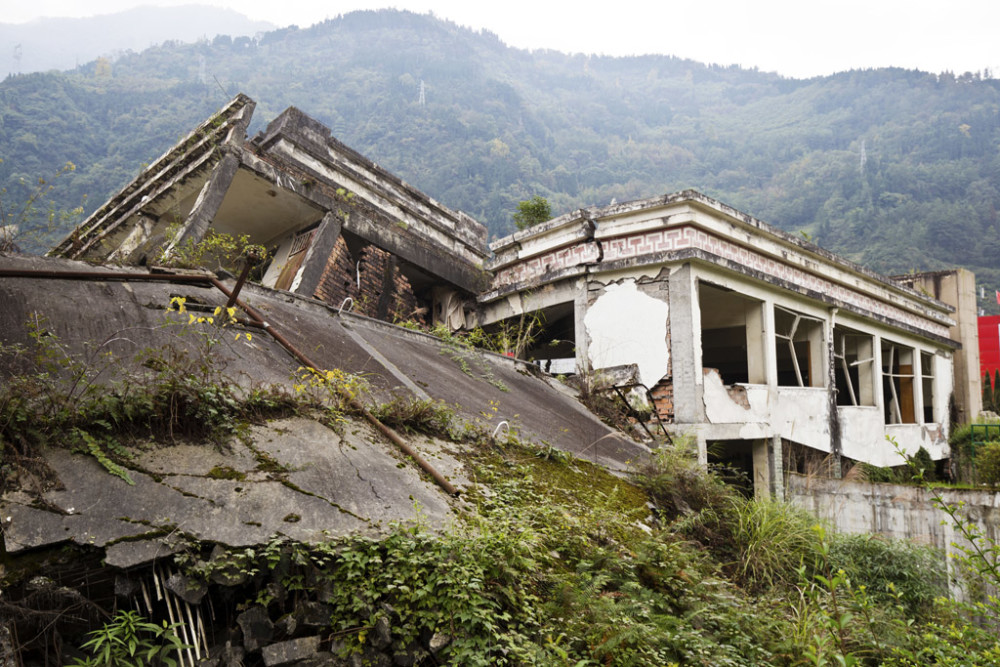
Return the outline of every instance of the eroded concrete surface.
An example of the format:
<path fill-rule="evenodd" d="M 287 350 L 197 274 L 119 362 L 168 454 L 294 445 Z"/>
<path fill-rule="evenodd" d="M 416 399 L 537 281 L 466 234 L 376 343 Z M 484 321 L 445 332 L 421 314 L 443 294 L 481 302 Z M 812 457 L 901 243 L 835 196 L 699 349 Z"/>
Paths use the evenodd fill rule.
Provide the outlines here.
<path fill-rule="evenodd" d="M 3 502 L 4 539 L 10 554 L 63 541 L 106 548 L 108 564 L 127 568 L 168 553 L 186 537 L 236 547 L 263 543 L 275 534 L 306 542 L 357 533 L 373 534 L 393 523 L 420 519 L 439 529 L 451 520 L 453 501 L 432 482 L 421 478 L 417 468 L 385 444 L 363 423 L 348 421 L 338 432 L 309 418 L 290 418 L 253 428 L 246 445 L 235 440 L 225 451 L 208 445 L 153 446 L 139 455 L 129 473 L 134 485 L 110 475 L 91 457 L 52 447 L 44 456 L 64 487 L 43 493 L 39 499 L 23 492 L 8 493 Z M 459 464 L 439 445 L 428 450 L 456 472 Z"/>
<path fill-rule="evenodd" d="M 447 525 L 455 501 L 420 474 L 416 464 L 361 422 L 349 422 L 336 431 L 306 418 L 255 426 L 245 444 L 235 440 L 223 449 L 204 444 L 158 444 L 140 453 L 129 471 L 134 487 L 108 473 L 93 458 L 53 446 L 44 455 L 63 486 L 40 494 L 10 490 L 0 502 L 7 551 L 16 552 L 67 542 L 106 547 L 108 564 L 128 568 L 168 553 L 184 537 L 233 546 L 261 543 L 276 533 L 300 540 L 380 530 L 390 523 L 420 517 L 435 526 Z M 364 400 L 373 405 L 394 397 L 438 399 L 452 408 L 459 418 L 489 431 L 502 421 L 525 440 L 559 449 L 617 470 L 625 470 L 649 451 L 606 427 L 577 402 L 519 361 L 457 347 L 430 336 L 338 311 L 318 302 L 250 285 L 240 295 L 321 368 L 336 368 L 361 375 L 370 389 Z M 207 313 L 227 299 L 215 288 L 157 282 L 0 277 L 0 342 L 33 345 L 26 324 L 34 322 L 57 339 L 60 349 L 96 368 L 110 351 L 114 362 L 93 381 L 109 382 L 140 369 L 152 350 L 180 351 L 189 358 L 208 353 L 224 379 L 245 388 L 267 384 L 294 389 L 301 363 L 262 331 L 234 325 L 224 330 L 205 324 L 189 324 L 187 316 L 166 313 L 171 297 L 181 296 Z M 450 444 L 407 435 L 407 441 L 461 489 L 461 465 L 449 452 Z M 0 267 L 52 271 L 108 271 L 76 262 L 0 256 Z M 252 340 L 236 339 L 236 333 L 252 333 Z M 209 336 L 221 342 L 206 348 Z"/>

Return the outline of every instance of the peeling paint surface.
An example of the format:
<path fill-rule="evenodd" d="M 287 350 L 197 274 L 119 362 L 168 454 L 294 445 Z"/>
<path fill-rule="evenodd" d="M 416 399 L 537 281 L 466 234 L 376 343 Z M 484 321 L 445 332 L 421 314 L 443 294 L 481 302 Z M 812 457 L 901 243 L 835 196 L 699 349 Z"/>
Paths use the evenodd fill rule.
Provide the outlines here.
<path fill-rule="evenodd" d="M 597 369 L 633 363 L 637 364 L 641 383 L 650 388 L 668 373 L 670 357 L 666 339 L 669 305 L 639 291 L 634 280 L 629 280 L 619 284 L 608 285 L 604 294 L 589 308 L 584 320 L 589 339 L 588 356 L 592 368 Z"/>

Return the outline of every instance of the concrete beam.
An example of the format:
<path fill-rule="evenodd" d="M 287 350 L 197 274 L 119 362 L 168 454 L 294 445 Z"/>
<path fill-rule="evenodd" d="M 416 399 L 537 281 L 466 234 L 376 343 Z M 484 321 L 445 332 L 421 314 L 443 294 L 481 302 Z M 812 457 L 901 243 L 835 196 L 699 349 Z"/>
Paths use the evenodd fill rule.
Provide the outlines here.
<path fill-rule="evenodd" d="M 342 226 L 339 218 L 328 211 L 320 223 L 302 265 L 301 272 L 298 283 L 292 291 L 303 296 L 311 297 L 319 285 L 326 267 L 327 262 L 337 241 L 341 234 Z"/>
<path fill-rule="evenodd" d="M 189 240 L 194 243 L 200 242 L 207 232 L 212 221 L 218 211 L 227 192 L 232 183 L 240 164 L 239 157 L 231 152 L 227 152 L 213 169 L 211 174 L 203 186 L 187 219 L 165 252 L 166 256 L 172 254 L 178 246 L 186 244 Z"/>

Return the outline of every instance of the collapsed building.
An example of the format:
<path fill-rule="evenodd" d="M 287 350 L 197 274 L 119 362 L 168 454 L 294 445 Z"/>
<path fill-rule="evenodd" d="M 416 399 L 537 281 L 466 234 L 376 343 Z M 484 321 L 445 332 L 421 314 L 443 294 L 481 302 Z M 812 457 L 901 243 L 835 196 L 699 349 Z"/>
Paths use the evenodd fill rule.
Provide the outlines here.
<path fill-rule="evenodd" d="M 330 136 L 330 130 L 292 106 L 283 112 L 252 140 L 245 138 L 256 103 L 242 93 L 154 162 L 50 252 L 51 256 L 101 263 L 147 265 L 199 243 L 211 232 L 241 236 L 268 249 L 271 260 L 261 269 L 260 284 L 313 298 L 338 306 L 350 297 L 356 311 L 383 319 L 452 319 L 457 327 L 463 324 L 462 302 L 486 286 L 482 265 L 486 257 L 486 228 L 464 213 L 446 208 Z"/>
<path fill-rule="evenodd" d="M 824 459 L 835 477 L 846 463 L 898 464 L 890 436 L 908 453 L 924 448 L 935 461 L 945 459 L 952 412 L 973 417 L 980 410 L 971 273 L 960 271 L 890 280 L 693 191 L 571 213 L 486 245 L 486 229 L 470 217 L 441 205 L 334 139 L 325 126 L 290 107 L 251 140 L 245 138 L 255 103 L 241 94 L 155 162 L 51 251 L 52 259 L 0 256 L 0 352 L 56 344 L 72 354 L 114 353 L 105 367 L 92 367 L 81 377 L 109 383 L 166 366 L 158 359 L 130 359 L 135 349 L 205 354 L 239 387 L 264 382 L 294 390 L 299 365 L 363 375 L 380 402 L 400 397 L 448 404 L 462 421 L 485 420 L 494 437 L 506 430 L 622 474 L 652 452 L 600 422 L 544 371 L 579 375 L 580 383 L 606 384 L 646 406 L 671 436 L 694 435 L 701 460 L 727 462 L 747 471 L 757 493 L 783 495 L 783 475 Z M 47 576 L 27 578 L 5 592 L 22 616 L 0 622 L 0 662 L 18 634 L 46 656 L 60 635 L 98 623 L 97 610 L 131 603 L 151 617 L 184 616 L 203 633 L 188 642 L 216 661 L 201 663 L 197 653 L 182 664 L 237 665 L 250 655 L 268 664 L 335 664 L 325 601 L 314 596 L 287 596 L 291 613 L 272 619 L 266 607 L 235 608 L 233 591 L 251 584 L 225 578 L 226 551 L 265 543 L 275 534 L 302 541 L 382 533 L 391 522 L 423 520 L 443 530 L 458 509 L 450 487 L 471 488 L 454 445 L 436 437 L 404 437 L 417 456 L 399 454 L 357 418 L 340 430 L 310 417 L 290 415 L 254 426 L 225 449 L 171 441 L 138 453 L 127 473 L 134 484 L 110 477 L 95 457 L 54 446 L 42 456 L 49 479 L 29 470 L 0 484 L 4 563 L 41 563 Z M 232 276 L 144 268 L 208 239 L 212 233 L 246 236 L 272 255 L 238 299 Z M 384 321 L 420 319 L 453 329 L 508 326 L 517 331 L 519 360 L 471 350 Z M 231 326 L 242 334 L 204 352 L 173 305 L 179 301 L 205 315 L 235 303 L 243 314 Z M 417 664 L 413 656 L 434 653 L 437 635 L 399 648 L 386 639 L 364 655 L 381 664 Z M 193 551 L 200 566 L 219 568 L 209 587 L 198 589 L 170 562 L 175 554 Z M 100 317 L 79 318 L 82 302 Z M 84 611 L 53 621 L 65 608 Z M 107 269 L 72 260 L 126 266 Z"/>
<path fill-rule="evenodd" d="M 781 494 L 783 466 L 802 472 L 817 455 L 827 458 L 836 476 L 843 460 L 893 467 L 901 462 L 890 438 L 911 454 L 923 447 L 935 461 L 947 458 L 953 394 L 961 396 L 966 414 L 978 414 L 978 391 L 968 386 L 978 378 L 975 344 L 963 353 L 956 316 L 964 315 L 964 326 L 974 321 L 974 282 L 968 272 L 957 272 L 950 288 L 958 309 L 922 291 L 873 272 L 693 191 L 574 212 L 492 243 L 492 288 L 480 296 L 482 325 L 532 313 L 544 319 L 548 331 L 529 352 L 547 367 L 591 373 L 606 369 L 612 381 L 645 394 L 656 416 L 676 432 L 694 434 L 701 458 L 729 463 L 750 473 L 757 491 Z"/>
<path fill-rule="evenodd" d="M 272 250 L 273 257 L 261 275 L 261 284 L 341 307 L 350 298 L 359 312 L 386 320 L 424 319 L 456 329 L 493 326 L 529 316 L 545 330 L 518 353 L 553 373 L 602 374 L 646 404 L 669 432 L 694 434 L 702 460 L 726 461 L 749 472 L 758 492 L 780 493 L 783 467 L 802 471 L 811 459 L 828 457 L 837 476 L 842 460 L 884 466 L 900 463 L 889 437 L 911 453 L 923 447 L 935 461 L 945 459 L 952 411 L 967 419 L 979 412 L 977 345 L 959 342 L 970 335 L 968 298 L 974 299 L 971 274 L 953 271 L 946 299 L 940 292 L 942 276 L 905 284 L 864 268 L 694 191 L 570 213 L 486 245 L 486 228 L 467 215 L 446 208 L 331 137 L 329 128 L 290 107 L 250 141 L 244 138 L 255 103 L 242 94 L 165 154 L 49 253 L 58 257 L 144 265 L 215 232 L 244 235 Z"/>

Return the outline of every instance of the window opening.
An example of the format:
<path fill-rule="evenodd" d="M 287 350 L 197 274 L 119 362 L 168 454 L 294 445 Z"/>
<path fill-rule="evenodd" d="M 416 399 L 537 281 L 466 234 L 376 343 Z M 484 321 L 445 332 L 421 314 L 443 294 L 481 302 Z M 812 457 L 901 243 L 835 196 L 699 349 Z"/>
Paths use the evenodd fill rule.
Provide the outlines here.
<path fill-rule="evenodd" d="M 280 290 L 289 290 L 299 269 L 300 269 L 316 230 L 314 228 L 309 230 L 296 234 L 291 241 L 291 246 L 289 250 L 288 256 L 276 282 L 274 288 Z"/>
<path fill-rule="evenodd" d="M 874 347 L 874 340 L 873 336 L 840 327 L 834 327 L 834 345 L 835 375 L 837 394 L 837 404 L 841 406 L 875 406 L 875 398 L 873 389 Z"/>
<path fill-rule="evenodd" d="M 822 363 L 823 320 L 780 307 L 775 305 L 775 328 L 778 386 L 821 387 L 825 385 Z"/>
<path fill-rule="evenodd" d="M 934 413 L 934 389 L 935 367 L 935 355 L 927 352 L 921 352 L 920 355 L 921 364 L 920 368 L 921 374 L 922 397 L 923 405 L 923 423 L 933 423 L 936 421 Z"/>
<path fill-rule="evenodd" d="M 701 320 L 702 368 L 716 370 L 725 385 L 740 383 L 764 384 L 767 380 L 763 360 L 763 303 L 719 286 L 701 282 L 699 286 L 699 301 Z"/>
<path fill-rule="evenodd" d="M 916 423 L 913 358 L 913 349 L 887 341 L 882 341 L 883 377 L 884 381 L 883 391 L 885 399 L 885 420 L 887 424 Z"/>

